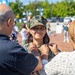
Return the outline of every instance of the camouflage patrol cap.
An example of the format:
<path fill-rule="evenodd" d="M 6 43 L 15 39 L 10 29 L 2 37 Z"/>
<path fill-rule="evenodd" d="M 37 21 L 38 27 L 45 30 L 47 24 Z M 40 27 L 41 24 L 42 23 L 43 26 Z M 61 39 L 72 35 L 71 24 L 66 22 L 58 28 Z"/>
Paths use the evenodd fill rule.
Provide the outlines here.
<path fill-rule="evenodd" d="M 42 17 L 37 15 L 38 16 L 35 16 L 31 19 L 30 24 L 30 28 L 32 28 L 39 25 L 42 26 L 46 27 L 46 26 L 43 22 Z"/>

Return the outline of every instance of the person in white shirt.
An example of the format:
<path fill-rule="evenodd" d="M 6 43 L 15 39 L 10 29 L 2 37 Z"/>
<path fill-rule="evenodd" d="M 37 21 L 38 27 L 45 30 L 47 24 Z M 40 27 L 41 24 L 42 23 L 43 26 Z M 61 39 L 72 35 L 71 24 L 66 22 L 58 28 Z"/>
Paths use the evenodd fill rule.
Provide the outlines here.
<path fill-rule="evenodd" d="M 24 48 L 27 42 L 28 36 L 28 34 L 27 36 L 28 30 L 26 28 L 26 24 L 24 23 L 22 23 L 20 29 L 20 33 L 22 37 L 22 45 Z"/>
<path fill-rule="evenodd" d="M 70 41 L 73 48 L 73 51 L 69 52 L 62 52 L 60 53 L 56 56 L 49 62 L 44 66 L 45 71 L 46 75 L 75 75 L 75 21 L 74 21 L 69 25 L 69 29 L 68 29 L 70 37 Z M 52 47 L 50 46 L 50 48 L 54 48 Z"/>

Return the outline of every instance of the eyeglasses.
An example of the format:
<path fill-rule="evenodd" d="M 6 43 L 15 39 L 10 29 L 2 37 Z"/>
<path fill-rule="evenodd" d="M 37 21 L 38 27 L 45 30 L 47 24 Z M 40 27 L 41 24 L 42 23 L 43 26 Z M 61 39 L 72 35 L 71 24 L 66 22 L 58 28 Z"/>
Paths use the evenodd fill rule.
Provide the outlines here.
<path fill-rule="evenodd" d="M 30 29 L 34 30 L 46 30 L 46 28 L 44 27 L 34 27 Z"/>

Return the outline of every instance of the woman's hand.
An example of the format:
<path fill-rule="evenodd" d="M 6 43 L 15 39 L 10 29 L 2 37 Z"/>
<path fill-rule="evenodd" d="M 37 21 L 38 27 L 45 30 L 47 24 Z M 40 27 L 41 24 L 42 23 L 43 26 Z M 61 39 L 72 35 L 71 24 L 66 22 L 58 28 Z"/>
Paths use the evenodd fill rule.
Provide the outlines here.
<path fill-rule="evenodd" d="M 35 68 L 33 72 L 34 72 L 38 71 L 42 69 L 42 65 L 41 56 L 39 52 L 38 53 L 38 49 L 34 43 L 30 43 L 29 49 L 32 54 L 38 59 L 38 64 L 36 68 Z"/>
<path fill-rule="evenodd" d="M 58 54 L 58 49 L 56 44 L 55 43 L 51 43 L 49 44 L 48 45 L 48 46 L 50 49 L 55 55 Z"/>
<path fill-rule="evenodd" d="M 49 50 L 48 46 L 46 45 L 48 44 L 43 44 L 40 48 L 41 53 L 44 54 L 48 54 Z"/>
<path fill-rule="evenodd" d="M 37 50 L 38 52 L 38 50 L 37 46 L 33 43 L 30 43 L 28 48 L 30 51 L 31 52 L 33 50 Z"/>
<path fill-rule="evenodd" d="M 40 47 L 41 54 L 41 58 L 44 59 L 48 60 L 48 57 L 49 49 L 47 45 L 48 44 L 45 44 Z"/>

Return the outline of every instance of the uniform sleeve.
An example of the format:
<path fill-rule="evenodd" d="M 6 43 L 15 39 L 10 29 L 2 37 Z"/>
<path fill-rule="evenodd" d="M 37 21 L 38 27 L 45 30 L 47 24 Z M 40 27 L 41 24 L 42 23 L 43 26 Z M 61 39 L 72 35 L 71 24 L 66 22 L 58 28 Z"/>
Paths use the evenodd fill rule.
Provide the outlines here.
<path fill-rule="evenodd" d="M 65 56 L 65 54 L 66 53 L 62 52 L 57 55 L 49 62 L 45 65 L 45 71 L 47 75 L 58 75 L 59 74 L 60 75 L 63 70 L 64 72 L 66 68 L 65 65 L 67 65 L 68 62 Z"/>

